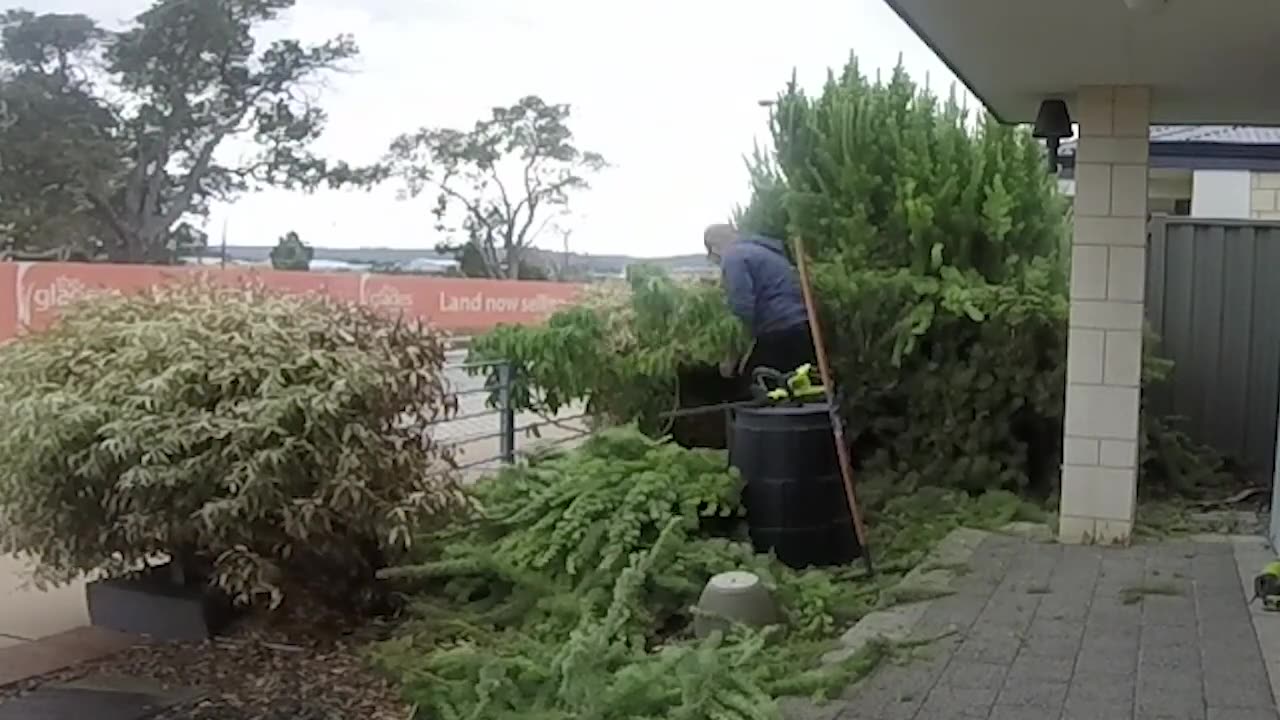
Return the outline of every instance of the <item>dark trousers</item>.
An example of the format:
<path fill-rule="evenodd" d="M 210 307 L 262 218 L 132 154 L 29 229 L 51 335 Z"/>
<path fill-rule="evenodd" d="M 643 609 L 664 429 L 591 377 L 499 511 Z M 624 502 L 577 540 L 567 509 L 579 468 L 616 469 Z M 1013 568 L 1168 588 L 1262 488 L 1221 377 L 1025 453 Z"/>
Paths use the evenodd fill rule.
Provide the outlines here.
<path fill-rule="evenodd" d="M 755 346 L 750 355 L 745 368 L 747 377 L 751 378 L 756 368 L 767 367 L 785 374 L 793 371 L 803 364 L 816 364 L 816 357 L 809 326 L 805 324 L 775 332 L 765 333 L 756 338 Z"/>

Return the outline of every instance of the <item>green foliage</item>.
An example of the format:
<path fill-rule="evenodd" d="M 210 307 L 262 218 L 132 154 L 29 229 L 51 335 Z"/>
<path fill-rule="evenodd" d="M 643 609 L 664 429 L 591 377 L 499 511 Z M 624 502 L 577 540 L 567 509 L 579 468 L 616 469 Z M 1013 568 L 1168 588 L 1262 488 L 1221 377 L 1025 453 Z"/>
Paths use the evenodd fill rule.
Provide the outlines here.
<path fill-rule="evenodd" d="M 833 339 L 834 362 L 844 393 L 846 413 L 857 436 L 863 472 L 894 476 L 901 493 L 926 485 L 940 485 L 975 492 L 992 489 L 1020 490 L 1042 470 L 1032 464 L 1035 449 L 1053 455 L 1063 403 L 1066 300 L 1053 290 L 1053 271 L 1027 268 L 1014 280 L 995 285 L 970 272 L 943 267 L 936 276 L 918 275 L 906 270 L 860 270 L 822 263 L 814 280 L 825 303 L 826 326 Z"/>
<path fill-rule="evenodd" d="M 422 563 L 383 572 L 414 589 L 417 620 L 376 651 L 378 662 L 400 680 L 408 697 L 427 718 L 670 718 L 748 720 L 779 719 L 778 698 L 789 696 L 829 697 L 874 666 L 889 649 L 879 644 L 838 664 L 819 663 L 843 627 L 877 605 L 893 602 L 892 582 L 921 559 L 925 550 L 960 523 L 993 528 L 1017 517 L 1022 503 L 1009 494 L 974 499 L 944 491 L 899 498 L 873 517 L 881 575 L 872 581 L 844 569 L 795 572 L 741 542 L 712 531 L 719 521 L 740 515 L 737 478 L 725 469 L 724 453 L 686 450 L 649 439 L 631 427 L 599 433 L 580 449 L 536 465 L 509 469 L 474 488 L 479 515 L 473 523 L 419 545 Z M 786 619 L 782 625 L 757 631 L 738 628 L 700 642 L 689 635 L 690 610 L 709 576 L 737 568 L 754 572 L 774 591 Z"/>
<path fill-rule="evenodd" d="M 582 302 L 552 316 L 544 326 L 504 326 L 475 339 L 470 351 L 473 358 L 506 359 L 515 365 L 517 381 L 512 400 L 520 405 L 554 413 L 569 403 L 586 399 L 589 412 L 608 416 L 619 422 L 637 422 L 641 428 L 656 433 L 663 427 L 658 414 L 673 409 L 677 390 L 676 379 L 682 366 L 718 363 L 730 349 L 744 350 L 746 345 L 741 327 L 729 314 L 720 288 L 714 283 L 675 281 L 653 267 L 631 266 L 626 284 L 591 286 Z"/>
<path fill-rule="evenodd" d="M 1140 490 L 1148 500 L 1170 495 L 1185 498 L 1202 498 L 1231 484 L 1232 478 L 1224 458 L 1211 448 L 1196 442 L 1178 428 L 1179 418 L 1160 416 L 1150 411 L 1148 400 L 1150 393 L 1144 392 L 1142 398 L 1144 432 L 1140 435 L 1139 460 L 1145 478 L 1158 481 L 1140 483 Z M 1156 357 L 1155 352 L 1159 339 L 1149 328 L 1145 336 L 1143 375 L 1144 384 L 1148 389 L 1168 381 L 1172 377 L 1173 363 Z"/>
<path fill-rule="evenodd" d="M 567 211 L 571 193 L 589 189 L 588 176 L 608 166 L 600 154 L 578 149 L 569 125 L 570 106 L 562 104 L 549 104 L 537 96 L 526 96 L 510 107 L 493 107 L 490 117 L 477 121 L 472 129 L 424 128 L 398 137 L 391 145 L 386 166 L 380 169 L 380 175 L 393 175 L 403 182 L 407 195 L 416 196 L 429 189 L 436 193 L 434 211 L 437 230 L 455 237 L 441 248 L 456 253 L 467 275 L 516 279 L 537 269 L 523 258 L 549 220 Z"/>
<path fill-rule="evenodd" d="M 772 117 L 774 154 L 758 149 L 748 161 L 752 201 L 736 215 L 742 229 L 783 237 L 802 237 L 809 254 L 823 328 L 863 476 L 892 478 L 902 494 L 931 484 L 975 492 L 993 489 L 1050 491 L 1058 475 L 1064 401 L 1067 310 L 1064 203 L 1043 165 L 1043 153 L 1029 133 L 984 119 L 974 124 L 952 98 L 944 104 L 915 86 L 900 67 L 887 83 L 867 82 L 853 61 L 812 98 L 792 84 L 780 97 Z M 745 344 L 714 284 L 679 284 L 649 271 L 631 278 L 629 292 L 587 301 L 553 316 L 544 327 L 502 328 L 476 342 L 473 352 L 484 359 L 512 358 L 526 383 L 515 400 L 525 406 L 550 411 L 580 399 L 593 409 L 660 435 L 668 429 L 658 416 L 696 393 L 679 384 L 690 368 L 708 367 L 740 352 Z M 1145 414 L 1145 476 L 1182 491 L 1216 476 L 1221 467 L 1149 413 Z M 1160 367 L 1152 358 L 1144 378 L 1158 382 Z"/>
<path fill-rule="evenodd" d="M 553 575 L 577 579 L 592 571 L 617 576 L 633 553 L 652 545 L 660 531 L 674 520 L 686 532 L 696 531 L 699 517 L 729 512 L 737 506 L 736 487 L 729 477 L 722 453 L 690 451 L 651 440 L 638 433 L 607 432 L 590 438 L 580 452 L 530 468 L 504 471 L 479 495 L 492 537 L 490 550 L 516 569 L 543 571 L 553 567 Z M 619 508 L 639 510 L 635 515 L 620 513 Z"/>
<path fill-rule="evenodd" d="M 38 560 L 37 580 L 62 583 L 94 570 L 116 575 L 138 570 L 159 554 L 168 554 L 186 571 L 216 583 L 240 601 L 279 601 L 285 587 L 300 583 L 352 602 L 370 589 L 373 571 L 409 544 L 411 532 L 458 505 L 449 450 L 430 441 L 429 423 L 450 411 L 453 404 L 441 377 L 445 349 L 435 332 L 394 321 L 359 306 L 316 297 L 279 295 L 256 285 L 224 287 L 203 279 L 131 296 L 102 297 L 73 306 L 54 327 L 0 347 L 0 551 L 26 553 Z"/>
<path fill-rule="evenodd" d="M 815 280 L 850 423 L 857 434 L 865 473 L 892 475 L 904 492 L 929 483 L 976 492 L 993 488 L 1017 489 L 1052 473 L 1062 410 L 1066 325 L 1064 204 L 1043 166 L 1043 151 L 1025 130 L 1004 126 L 985 116 L 975 126 L 953 95 L 944 103 L 915 85 L 900 66 L 884 84 L 868 82 L 853 60 L 813 98 L 792 83 L 780 97 L 771 119 L 775 151 L 771 158 L 758 152 L 751 164 L 754 197 L 739 219 L 745 229 L 803 237 L 815 263 Z"/>
<path fill-rule="evenodd" d="M 270 258 L 273 269 L 280 270 L 289 270 L 308 271 L 314 255 L 314 249 L 302 242 L 297 233 L 290 231 L 280 238 L 270 254 Z"/>
<path fill-rule="evenodd" d="M 900 65 L 885 84 L 868 82 L 853 58 L 839 74 L 831 73 L 820 95 L 810 99 L 793 81 L 775 103 L 771 121 L 775 152 L 772 158 L 758 151 L 750 164 L 754 192 L 751 205 L 739 215 L 742 228 L 781 237 L 802 236 L 817 260 L 841 257 L 851 267 L 907 269 L 916 274 L 931 274 L 944 266 L 972 272 L 993 283 L 1016 277 L 1024 263 L 1036 258 L 1057 259 L 1065 238 L 1064 204 L 1043 164 L 1043 151 L 1026 130 L 1002 125 L 985 116 L 975 126 L 953 95 L 943 104 L 928 90 L 918 88 Z"/>
<path fill-rule="evenodd" d="M 6 198 L 0 221 L 10 223 L 15 252 L 104 257 L 116 262 L 171 262 L 189 245 L 205 239 L 188 221 L 207 212 L 209 206 L 260 186 L 310 187 L 356 179 L 350 168 L 315 157 L 309 147 L 324 129 L 326 115 L 304 89 L 356 54 L 355 44 L 345 35 L 314 46 L 283 38 L 259 48 L 259 31 L 294 5 L 293 0 L 156 0 L 119 32 L 103 30 L 85 15 L 41 14 L 13 9 L 0 18 L 0 96 L 9 106 L 11 121 L 0 124 L 0 190 Z M 236 164 L 224 164 L 219 148 L 235 138 L 247 140 L 251 150 Z"/>

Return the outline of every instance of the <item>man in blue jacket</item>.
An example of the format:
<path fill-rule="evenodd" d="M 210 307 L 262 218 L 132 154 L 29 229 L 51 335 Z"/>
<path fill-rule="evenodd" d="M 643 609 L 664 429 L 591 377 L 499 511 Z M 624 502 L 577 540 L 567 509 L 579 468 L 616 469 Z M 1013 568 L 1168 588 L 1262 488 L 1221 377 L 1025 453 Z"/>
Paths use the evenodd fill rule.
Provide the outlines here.
<path fill-rule="evenodd" d="M 767 367 L 787 373 L 806 363 L 813 363 L 815 355 L 798 273 L 788 259 L 782 241 L 763 236 L 740 233 L 730 225 L 712 225 L 704 232 L 704 241 L 709 257 L 721 267 L 723 284 L 730 309 L 742 322 L 754 341 L 752 350 L 743 363 L 725 363 L 721 373 L 727 377 L 738 371 L 752 372 L 758 367 Z"/>

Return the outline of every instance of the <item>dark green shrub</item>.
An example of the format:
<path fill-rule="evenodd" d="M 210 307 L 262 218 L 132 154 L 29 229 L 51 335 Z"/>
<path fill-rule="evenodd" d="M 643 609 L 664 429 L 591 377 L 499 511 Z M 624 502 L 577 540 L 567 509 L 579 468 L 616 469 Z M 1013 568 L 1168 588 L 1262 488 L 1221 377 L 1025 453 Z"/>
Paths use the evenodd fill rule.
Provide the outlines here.
<path fill-rule="evenodd" d="M 905 489 L 924 482 L 971 489 L 1022 488 L 1036 472 L 1030 456 L 1052 457 L 1057 451 L 1064 374 L 1066 305 L 1060 252 L 1064 235 L 1063 204 L 1043 166 L 1043 154 L 1027 133 L 984 121 L 975 128 L 954 101 L 941 106 L 930 94 L 919 92 L 900 69 L 887 84 L 869 83 L 852 63 L 813 99 L 791 86 L 776 105 L 772 124 L 776 154 L 757 152 L 749 164 L 754 196 L 738 217 L 740 227 L 781 237 L 802 236 L 814 261 L 814 278 L 835 367 L 863 467 L 893 474 Z M 679 368 L 713 365 L 744 345 L 715 285 L 679 284 L 644 273 L 632 280 L 630 294 L 558 314 L 545 328 L 505 328 L 479 341 L 475 353 L 514 359 L 538 393 L 520 398 L 533 404 L 586 397 L 595 409 L 623 419 L 635 418 L 651 433 L 669 429 L 657 416 L 674 407 Z"/>
<path fill-rule="evenodd" d="M 1056 482 L 1060 455 L 1067 331 L 1066 207 L 1044 165 L 1044 151 L 1025 129 L 1002 126 L 987 117 L 973 122 L 953 98 L 944 103 L 916 87 L 900 68 L 886 83 L 868 82 L 852 62 L 813 98 L 791 85 L 779 98 L 772 117 L 774 154 L 758 150 L 748 161 L 753 197 L 736 215 L 740 228 L 779 237 L 802 237 L 810 257 L 824 328 L 862 470 L 907 492 L 922 484 L 979 490 L 1022 489 L 1032 483 L 1049 492 Z M 744 347 L 715 284 L 680 284 L 646 272 L 635 275 L 629 291 L 558 314 L 545 328 L 503 328 L 475 344 L 477 355 L 514 359 L 531 387 L 521 402 L 553 408 L 575 398 L 620 420 L 636 419 L 647 432 L 664 433 L 672 427 L 658 416 L 681 401 L 708 399 L 680 383 Z M 1192 445 L 1168 432 L 1164 423 L 1148 417 L 1146 431 L 1160 436 L 1143 445 L 1147 477 L 1184 489 L 1206 473 Z"/>

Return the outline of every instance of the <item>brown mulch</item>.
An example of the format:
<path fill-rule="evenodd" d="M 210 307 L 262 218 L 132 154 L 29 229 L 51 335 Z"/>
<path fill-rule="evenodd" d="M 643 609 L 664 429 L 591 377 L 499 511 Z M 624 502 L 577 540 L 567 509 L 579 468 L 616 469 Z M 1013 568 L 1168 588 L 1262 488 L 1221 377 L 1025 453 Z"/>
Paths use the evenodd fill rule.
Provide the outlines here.
<path fill-rule="evenodd" d="M 269 623 L 250 618 L 215 640 L 198 643 L 142 644 L 117 654 L 0 689 L 0 702 L 51 682 L 67 682 L 93 676 L 127 677 L 154 681 L 170 688 L 195 688 L 204 692 L 202 700 L 172 708 L 155 717 L 161 720 L 408 720 L 412 711 L 399 698 L 393 685 L 371 669 L 364 650 L 369 643 L 386 637 L 390 626 L 378 623 L 346 628 L 276 617 Z"/>

